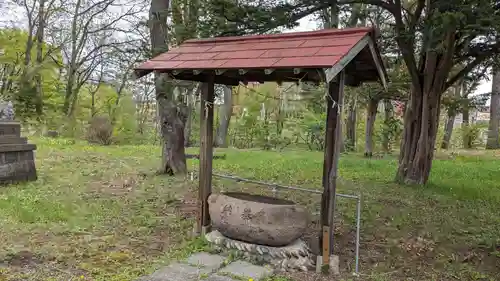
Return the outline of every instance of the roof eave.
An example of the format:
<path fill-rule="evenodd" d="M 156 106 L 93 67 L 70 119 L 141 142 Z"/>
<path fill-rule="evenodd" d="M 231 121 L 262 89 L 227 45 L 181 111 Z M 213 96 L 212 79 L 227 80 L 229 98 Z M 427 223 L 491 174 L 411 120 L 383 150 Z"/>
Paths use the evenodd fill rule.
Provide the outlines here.
<path fill-rule="evenodd" d="M 333 80 L 342 70 L 346 68 L 349 63 L 363 50 L 368 47 L 371 54 L 373 60 L 373 64 L 378 74 L 380 82 L 386 90 L 388 86 L 387 81 L 387 76 L 385 68 L 383 62 L 379 53 L 370 34 L 368 34 L 364 37 L 357 43 L 334 65 L 331 68 L 325 69 L 325 74 L 327 83 Z"/>
<path fill-rule="evenodd" d="M 139 79 L 147 75 L 152 72 L 154 71 L 150 69 L 148 69 L 134 68 L 133 73 L 134 77 L 132 78 L 137 79 Z"/>

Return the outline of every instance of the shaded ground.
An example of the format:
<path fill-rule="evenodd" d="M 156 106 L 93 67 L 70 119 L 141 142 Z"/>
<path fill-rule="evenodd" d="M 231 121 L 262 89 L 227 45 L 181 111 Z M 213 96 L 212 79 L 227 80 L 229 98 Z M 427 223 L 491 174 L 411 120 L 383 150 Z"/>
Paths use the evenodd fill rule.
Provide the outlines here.
<path fill-rule="evenodd" d="M 204 248 L 203 243 L 189 238 L 193 223 L 195 187 L 198 183 L 154 175 L 160 149 L 151 146 L 95 147 L 52 140 L 37 140 L 38 149 L 36 156 L 39 178 L 37 182 L 0 188 L 0 280 L 86 280 L 127 281 L 146 274 L 165 262 Z M 500 159 L 492 155 L 459 153 L 451 155 L 440 154 L 434 164 L 430 184 L 424 187 L 399 186 L 391 183 L 397 162 L 393 157 L 369 160 L 354 154 L 342 156 L 341 168 L 342 183 L 339 188 L 342 193 L 362 195 L 361 275 L 358 280 L 500 280 Z M 242 151 L 224 150 L 227 159 L 214 161 L 214 170 L 246 177 L 314 188 L 321 186 L 322 153 Z M 345 271 L 353 269 L 355 204 L 339 198 L 338 206 L 336 250 L 343 262 L 345 280 L 355 278 Z M 222 180 L 214 180 L 214 190 L 242 190 L 272 194 L 265 188 Z M 278 195 L 304 204 L 317 211 L 318 195 L 279 191 Z M 286 277 L 298 280 L 318 280 L 324 277 L 311 274 L 305 276 L 299 274 Z M 197 160 L 189 160 L 189 166 L 196 168 Z M 311 242 L 315 232 L 312 227 Z"/>

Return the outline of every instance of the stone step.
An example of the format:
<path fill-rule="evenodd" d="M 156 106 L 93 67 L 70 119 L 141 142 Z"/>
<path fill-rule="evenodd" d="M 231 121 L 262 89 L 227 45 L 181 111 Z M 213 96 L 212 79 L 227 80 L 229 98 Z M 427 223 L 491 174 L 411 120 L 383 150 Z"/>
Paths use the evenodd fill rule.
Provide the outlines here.
<path fill-rule="evenodd" d="M 222 275 L 231 276 L 237 277 L 237 279 L 242 279 L 246 280 L 251 279 L 255 281 L 263 280 L 273 275 L 274 270 L 268 267 L 260 266 L 255 265 L 245 261 L 237 260 L 224 267 L 219 270 L 218 275 Z"/>
<path fill-rule="evenodd" d="M 0 153 L 8 152 L 12 152 L 31 151 L 36 150 L 36 145 L 32 144 L 3 144 L 1 145 L 0 146 Z"/>
<path fill-rule="evenodd" d="M 19 122 L 9 121 L 0 121 L 0 137 L 5 136 L 15 136 L 20 137 L 21 135 L 21 126 Z"/>
<path fill-rule="evenodd" d="M 183 262 L 179 263 L 174 263 L 160 269 L 148 276 L 142 277 L 135 281 L 225 281 L 237 281 L 253 279 L 255 281 L 261 281 L 273 274 L 273 270 L 270 268 L 259 266 L 243 261 L 234 261 L 226 265 L 227 257 L 202 252 L 193 254 Z"/>
<path fill-rule="evenodd" d="M 147 276 L 142 277 L 135 281 L 196 281 L 200 280 L 202 276 L 210 274 L 210 270 L 202 268 L 198 268 L 190 265 L 179 263 L 174 263 L 158 270 L 152 274 Z"/>
<path fill-rule="evenodd" d="M 213 271 L 220 269 L 224 264 L 226 257 L 218 255 L 211 254 L 203 252 L 199 252 L 201 253 L 196 253 L 187 258 L 186 262 L 191 265 L 199 267 L 203 267 Z"/>
<path fill-rule="evenodd" d="M 27 144 L 27 138 L 25 137 L 20 137 L 12 135 L 3 135 L 5 136 L 0 136 L 0 145 L 7 144 Z"/>
<path fill-rule="evenodd" d="M 21 161 L 12 162 L 7 164 L 0 165 L 0 185 L 5 185 L 18 182 L 31 181 L 37 181 L 37 174 L 35 165 L 34 161 L 25 160 Z"/>

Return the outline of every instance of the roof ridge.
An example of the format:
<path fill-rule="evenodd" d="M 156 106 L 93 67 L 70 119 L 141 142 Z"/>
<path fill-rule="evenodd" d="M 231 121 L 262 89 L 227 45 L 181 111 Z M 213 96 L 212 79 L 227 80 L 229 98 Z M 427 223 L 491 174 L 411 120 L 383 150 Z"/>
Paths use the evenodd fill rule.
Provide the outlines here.
<path fill-rule="evenodd" d="M 332 34 L 339 35 L 356 33 L 369 32 L 373 32 L 373 27 L 355 27 L 357 28 L 335 29 L 326 29 L 311 31 L 292 32 L 288 33 L 271 34 L 257 35 L 235 36 L 226 37 L 204 38 L 200 38 L 187 40 L 183 43 L 194 43 L 201 44 L 208 43 L 231 42 L 237 42 L 254 40 L 275 39 L 293 38 L 310 37 L 317 36 L 334 35 Z"/>

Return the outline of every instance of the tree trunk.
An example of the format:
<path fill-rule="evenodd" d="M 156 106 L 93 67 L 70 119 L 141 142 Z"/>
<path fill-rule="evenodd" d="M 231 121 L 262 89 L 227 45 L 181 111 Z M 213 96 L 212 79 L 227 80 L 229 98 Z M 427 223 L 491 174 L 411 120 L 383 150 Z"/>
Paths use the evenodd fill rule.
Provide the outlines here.
<path fill-rule="evenodd" d="M 456 115 L 452 114 L 448 114 L 447 119 L 447 121 L 445 125 L 443 140 L 442 139 L 441 148 L 444 149 L 448 149 L 449 147 L 450 142 L 454 126 L 455 118 L 456 120 Z"/>
<path fill-rule="evenodd" d="M 228 148 L 227 136 L 231 118 L 232 114 L 232 86 L 223 86 L 224 98 L 224 103 L 222 107 L 223 108 L 219 108 L 219 126 L 217 130 L 216 145 L 218 147 Z"/>
<path fill-rule="evenodd" d="M 193 114 L 195 97 L 194 96 L 194 88 L 189 88 L 188 92 L 186 94 L 186 122 L 184 130 L 184 146 L 187 147 L 191 146 L 191 141 L 190 137 L 191 135 Z"/>
<path fill-rule="evenodd" d="M 96 114 L 96 101 L 95 99 L 98 89 L 95 91 L 91 91 L 91 118 L 93 118 Z M 114 124 L 114 121 L 111 123 Z"/>
<path fill-rule="evenodd" d="M 412 86 L 410 98 L 405 114 L 403 136 L 401 143 L 398 172 L 397 170 L 396 182 L 407 184 L 425 184 L 428 180 L 430 174 L 439 122 L 441 92 L 437 93 L 431 91 L 425 92 Z"/>
<path fill-rule="evenodd" d="M 500 120 L 500 69 L 496 69 L 493 74 L 492 89 L 491 99 L 490 106 L 490 117 L 488 131 L 488 137 L 486 145 L 486 149 L 500 149 L 500 138 L 499 134 Z"/>
<path fill-rule="evenodd" d="M 158 173 L 172 175 L 187 174 L 187 169 L 184 142 L 184 127 L 186 114 L 182 107 L 176 104 L 173 98 L 172 86 L 167 80 L 169 78 L 162 74 L 160 74 L 155 76 L 155 87 L 157 92 L 158 108 L 160 116 L 160 128 L 162 139 L 162 164 Z"/>
<path fill-rule="evenodd" d="M 349 104 L 347 116 L 346 129 L 346 137 L 345 142 L 346 150 L 350 151 L 354 151 L 356 146 L 356 113 L 356 101 L 354 97 L 353 96 Z"/>
<path fill-rule="evenodd" d="M 364 152 L 365 157 L 372 157 L 373 153 L 373 134 L 376 117 L 378 104 L 379 101 L 374 99 L 370 99 L 367 106 L 366 120 L 365 141 L 365 154 Z"/>
<path fill-rule="evenodd" d="M 469 113 L 469 108 L 467 107 L 465 107 L 462 112 L 462 123 L 463 145 L 464 149 L 471 149 L 472 147 L 472 138 L 469 131 L 470 130 L 469 125 L 469 118 L 470 120 Z"/>
<path fill-rule="evenodd" d="M 45 0 L 39 0 L 38 24 L 36 35 L 37 47 L 36 45 L 37 53 L 36 60 L 38 65 L 41 65 L 43 62 L 43 46 L 45 26 Z M 42 79 L 41 68 L 35 76 L 36 82 L 36 94 L 35 109 L 37 116 L 37 118 L 39 121 L 43 113 L 43 94 Z"/>
<path fill-rule="evenodd" d="M 187 170 L 184 142 L 184 129 L 186 112 L 184 107 L 176 102 L 173 92 L 173 88 L 167 74 L 155 74 L 155 86 L 156 96 L 158 103 L 158 108 L 160 127 L 162 138 L 162 165 L 159 172 L 171 175 L 186 174 Z M 169 1 L 161 0 L 152 0 L 150 9 L 149 24 L 153 55 L 159 54 L 168 50 L 167 25 L 167 21 L 169 5 Z"/>
<path fill-rule="evenodd" d="M 288 111 L 289 106 L 288 103 L 288 93 L 286 90 L 280 89 L 279 94 L 279 100 L 277 108 L 276 117 L 276 135 L 277 137 L 281 137 L 283 132 L 285 117 L 286 119 L 286 114 Z"/>
<path fill-rule="evenodd" d="M 386 99 L 385 101 L 384 99 L 384 122 L 386 129 L 392 129 L 390 128 L 389 127 L 391 122 L 394 116 L 394 111 L 393 106 L 391 100 Z M 390 132 L 384 132 L 382 138 L 382 147 L 384 152 L 386 153 L 390 153 L 391 151 L 391 141 L 390 134 L 392 134 L 392 132 L 388 131 Z"/>
<path fill-rule="evenodd" d="M 63 112 L 67 115 L 65 116 L 71 117 L 71 106 L 72 100 L 77 98 L 73 96 L 78 94 L 77 93 L 74 88 L 75 88 L 77 71 L 76 66 L 78 38 L 78 26 L 80 10 L 79 9 L 81 5 L 81 1 L 77 0 L 75 4 L 75 8 L 74 13 L 72 17 L 71 30 L 71 56 L 70 60 L 67 64 L 68 69 L 67 74 L 66 81 L 67 79 L 66 85 L 64 101 L 63 106 Z"/>

